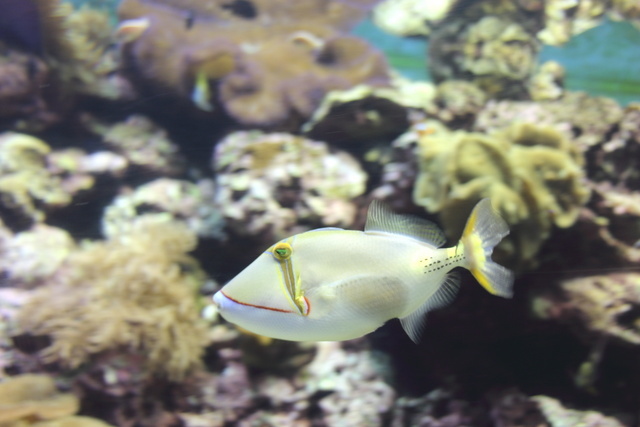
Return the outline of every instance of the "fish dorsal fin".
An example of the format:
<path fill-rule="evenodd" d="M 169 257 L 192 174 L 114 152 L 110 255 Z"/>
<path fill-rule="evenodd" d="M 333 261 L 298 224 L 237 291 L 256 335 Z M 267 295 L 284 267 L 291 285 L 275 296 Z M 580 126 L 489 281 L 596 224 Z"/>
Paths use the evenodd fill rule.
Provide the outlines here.
<path fill-rule="evenodd" d="M 458 291 L 460 284 L 460 275 L 456 272 L 452 272 L 447 274 L 436 292 L 421 306 L 409 315 L 399 320 L 404 330 L 414 343 L 418 343 L 425 327 L 426 321 L 425 315 L 431 311 L 448 305 L 455 297 Z"/>
<path fill-rule="evenodd" d="M 365 231 L 371 231 L 384 232 L 403 235 L 414 238 L 438 248 L 446 242 L 446 238 L 443 232 L 437 225 L 430 221 L 417 217 L 409 215 L 400 215 L 395 213 L 384 203 L 378 200 L 373 200 L 369 207 L 365 229 Z"/>
<path fill-rule="evenodd" d="M 343 228 L 335 227 L 324 227 L 320 228 L 314 229 L 307 231 L 309 232 L 313 232 L 332 231 L 344 231 L 344 229 Z"/>

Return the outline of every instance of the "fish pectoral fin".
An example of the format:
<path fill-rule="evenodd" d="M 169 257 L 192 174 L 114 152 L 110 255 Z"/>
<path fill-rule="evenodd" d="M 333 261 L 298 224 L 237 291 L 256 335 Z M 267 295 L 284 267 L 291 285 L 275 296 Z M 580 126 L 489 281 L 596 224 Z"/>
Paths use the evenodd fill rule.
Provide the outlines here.
<path fill-rule="evenodd" d="M 413 312 L 407 316 L 400 319 L 401 324 L 404 330 L 414 343 L 418 343 L 424 331 L 426 323 L 426 314 L 431 311 L 441 308 L 449 304 L 455 297 L 458 291 L 460 284 L 460 278 L 458 272 L 451 272 L 445 276 L 443 282 L 439 285 L 438 289 L 432 296 L 428 298 L 426 302 Z"/>

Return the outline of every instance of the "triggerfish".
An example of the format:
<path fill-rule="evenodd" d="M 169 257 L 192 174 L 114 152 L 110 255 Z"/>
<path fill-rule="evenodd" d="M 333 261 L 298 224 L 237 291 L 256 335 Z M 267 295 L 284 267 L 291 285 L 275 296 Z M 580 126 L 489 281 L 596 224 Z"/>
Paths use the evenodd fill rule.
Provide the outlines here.
<path fill-rule="evenodd" d="M 275 243 L 214 295 L 213 299 L 221 314 L 226 320 L 254 333 L 274 338 L 295 341 L 336 341 L 357 338 L 374 331 L 390 319 L 399 318 L 404 330 L 414 342 L 418 342 L 424 326 L 425 313 L 450 303 L 456 294 L 460 281 L 457 273 L 450 271 L 457 267 L 466 267 L 489 293 L 504 297 L 511 297 L 514 273 L 491 260 L 493 249 L 509 231 L 507 224 L 493 209 L 489 199 L 483 199 L 474 208 L 466 224 L 461 240 L 454 247 L 440 248 L 446 241 L 444 234 L 435 224 L 421 218 L 395 214 L 379 200 L 370 204 L 364 232 L 337 228 L 322 228 L 298 234 Z"/>

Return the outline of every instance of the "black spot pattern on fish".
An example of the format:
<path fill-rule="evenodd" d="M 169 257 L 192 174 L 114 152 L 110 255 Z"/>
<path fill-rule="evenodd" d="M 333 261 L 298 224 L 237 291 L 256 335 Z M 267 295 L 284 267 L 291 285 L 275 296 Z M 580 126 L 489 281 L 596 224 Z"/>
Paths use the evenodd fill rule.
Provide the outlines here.
<path fill-rule="evenodd" d="M 424 267 L 423 275 L 424 274 L 432 273 L 446 268 L 450 269 L 465 258 L 464 254 L 460 253 L 455 255 L 452 257 L 445 260 L 431 260 L 429 257 L 420 261 L 427 263 Z"/>

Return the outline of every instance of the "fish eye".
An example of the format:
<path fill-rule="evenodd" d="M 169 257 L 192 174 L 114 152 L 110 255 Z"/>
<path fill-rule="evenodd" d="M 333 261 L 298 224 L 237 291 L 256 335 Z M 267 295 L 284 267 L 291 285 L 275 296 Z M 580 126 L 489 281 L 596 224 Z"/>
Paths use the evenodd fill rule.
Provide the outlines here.
<path fill-rule="evenodd" d="M 287 259 L 291 256 L 292 252 L 292 248 L 289 244 L 284 242 L 280 242 L 275 245 L 273 250 L 273 254 L 277 260 L 283 260 Z"/>

